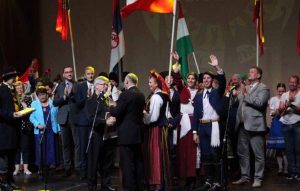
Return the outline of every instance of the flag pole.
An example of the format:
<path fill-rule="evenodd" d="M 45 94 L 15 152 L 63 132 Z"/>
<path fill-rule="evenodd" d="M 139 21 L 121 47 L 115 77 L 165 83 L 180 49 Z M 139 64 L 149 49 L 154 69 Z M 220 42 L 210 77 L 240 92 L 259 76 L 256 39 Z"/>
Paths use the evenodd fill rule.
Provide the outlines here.
<path fill-rule="evenodd" d="M 169 64 L 169 68 L 168 75 L 169 76 L 171 75 L 172 63 L 172 56 L 171 54 L 173 51 L 174 38 L 175 28 L 176 14 L 177 0 L 174 0 L 173 11 L 173 16 L 172 29 L 170 50 Z M 168 80 L 169 83 L 170 79 L 170 77 Z"/>
<path fill-rule="evenodd" d="M 119 63 L 118 64 L 118 74 L 119 82 L 122 82 L 122 78 L 123 68 L 123 58 L 121 58 Z"/>
<path fill-rule="evenodd" d="M 258 33 L 259 27 L 259 20 L 257 17 L 257 21 L 256 25 L 257 23 L 256 32 L 256 66 L 259 67 L 259 37 Z"/>
<path fill-rule="evenodd" d="M 176 14 L 177 0 L 174 0 L 173 9 L 173 16 L 172 31 L 170 51 L 169 64 L 168 77 L 169 75 L 168 82 L 169 83 L 170 83 L 170 79 L 172 66 L 172 57 L 171 53 L 173 52 L 174 34 L 175 28 Z M 168 101 L 166 108 L 166 117 L 168 114 L 169 107 L 169 103 Z"/>
<path fill-rule="evenodd" d="M 200 74 L 200 72 L 196 58 L 195 53 L 196 52 L 193 52 L 193 56 L 195 65 L 197 70 L 197 73 Z"/>
<path fill-rule="evenodd" d="M 71 15 L 70 3 L 69 1 L 68 17 L 70 33 L 70 39 L 72 54 L 73 65 L 74 71 L 74 75 L 75 81 L 77 81 L 77 77 L 76 64 L 75 58 L 74 47 L 73 33 L 72 30 Z"/>

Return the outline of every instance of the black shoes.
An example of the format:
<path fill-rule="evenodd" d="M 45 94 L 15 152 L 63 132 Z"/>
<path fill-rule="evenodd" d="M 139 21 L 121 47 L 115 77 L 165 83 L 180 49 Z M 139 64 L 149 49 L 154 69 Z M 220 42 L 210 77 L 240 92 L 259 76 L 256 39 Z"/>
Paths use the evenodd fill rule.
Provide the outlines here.
<path fill-rule="evenodd" d="M 86 173 L 87 175 L 86 171 L 80 171 L 79 179 L 81 180 L 85 180 L 87 177 Z"/>
<path fill-rule="evenodd" d="M 222 187 L 217 183 L 216 183 L 212 185 L 213 186 L 206 191 L 221 191 L 222 189 Z"/>
<path fill-rule="evenodd" d="M 19 186 L 12 182 L 11 184 L 10 182 L 10 186 L 11 186 L 13 190 L 20 190 L 20 186 Z"/>
<path fill-rule="evenodd" d="M 206 183 L 200 187 L 197 191 L 206 191 L 212 187 L 212 184 L 208 182 L 204 182 Z"/>
<path fill-rule="evenodd" d="M 71 169 L 66 169 L 63 176 L 66 178 L 71 176 L 72 172 Z"/>
<path fill-rule="evenodd" d="M 117 189 L 111 186 L 108 186 L 104 188 L 101 188 L 101 191 L 117 191 Z"/>
<path fill-rule="evenodd" d="M 216 183 L 212 184 L 208 182 L 204 182 L 206 183 L 197 190 L 198 191 L 222 191 L 223 189 L 219 183 Z"/>
<path fill-rule="evenodd" d="M 91 191 L 96 191 L 97 187 L 97 185 L 95 184 L 88 184 L 88 190 Z"/>
<path fill-rule="evenodd" d="M 15 189 L 13 188 L 12 188 L 10 184 L 6 183 L 2 183 L 4 182 L 0 183 L 0 190 L 3 191 L 12 191 Z"/>

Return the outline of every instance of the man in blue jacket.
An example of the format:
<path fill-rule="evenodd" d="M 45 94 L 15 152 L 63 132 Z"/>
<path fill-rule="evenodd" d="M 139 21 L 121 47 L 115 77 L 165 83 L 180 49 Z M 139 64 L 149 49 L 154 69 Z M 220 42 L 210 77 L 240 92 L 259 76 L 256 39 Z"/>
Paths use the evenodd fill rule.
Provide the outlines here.
<path fill-rule="evenodd" d="M 194 99 L 194 113 L 193 126 L 192 126 L 194 135 L 193 138 L 196 143 L 198 143 L 200 137 L 200 145 L 201 149 L 202 161 L 204 164 L 206 183 L 198 190 L 205 191 L 207 190 L 212 191 L 221 190 L 220 164 L 221 152 L 221 129 L 220 116 L 222 111 L 223 105 L 222 97 L 224 93 L 226 85 L 226 81 L 225 76 L 223 70 L 219 67 L 217 58 L 213 55 L 210 56 L 211 61 L 210 65 L 211 65 L 216 69 L 218 74 L 216 77 L 210 72 L 205 72 L 203 75 L 203 82 L 204 88 L 203 92 L 197 94 Z M 219 82 L 219 87 L 214 89 L 212 85 L 215 77 Z"/>

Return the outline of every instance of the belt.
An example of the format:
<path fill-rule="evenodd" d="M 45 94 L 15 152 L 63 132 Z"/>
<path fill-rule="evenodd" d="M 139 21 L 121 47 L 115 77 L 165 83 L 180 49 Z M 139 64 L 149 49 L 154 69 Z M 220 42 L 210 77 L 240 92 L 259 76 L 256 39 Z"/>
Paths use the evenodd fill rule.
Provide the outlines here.
<path fill-rule="evenodd" d="M 202 120 L 204 119 L 199 119 L 200 124 L 206 124 L 214 122 L 218 122 L 220 120 L 216 119 L 206 119 Z"/>

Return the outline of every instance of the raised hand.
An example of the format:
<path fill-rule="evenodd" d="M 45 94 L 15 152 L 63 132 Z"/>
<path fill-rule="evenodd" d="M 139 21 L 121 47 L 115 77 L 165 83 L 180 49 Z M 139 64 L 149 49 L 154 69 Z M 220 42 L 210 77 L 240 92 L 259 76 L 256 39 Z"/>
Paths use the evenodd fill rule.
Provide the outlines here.
<path fill-rule="evenodd" d="M 214 67 L 217 67 L 218 65 L 218 60 L 216 56 L 214 55 L 210 55 L 210 60 L 212 61 L 207 63 Z"/>
<path fill-rule="evenodd" d="M 173 59 L 175 59 L 177 63 L 179 60 L 179 56 L 177 52 L 176 51 L 174 52 L 169 53 L 172 55 Z"/>

